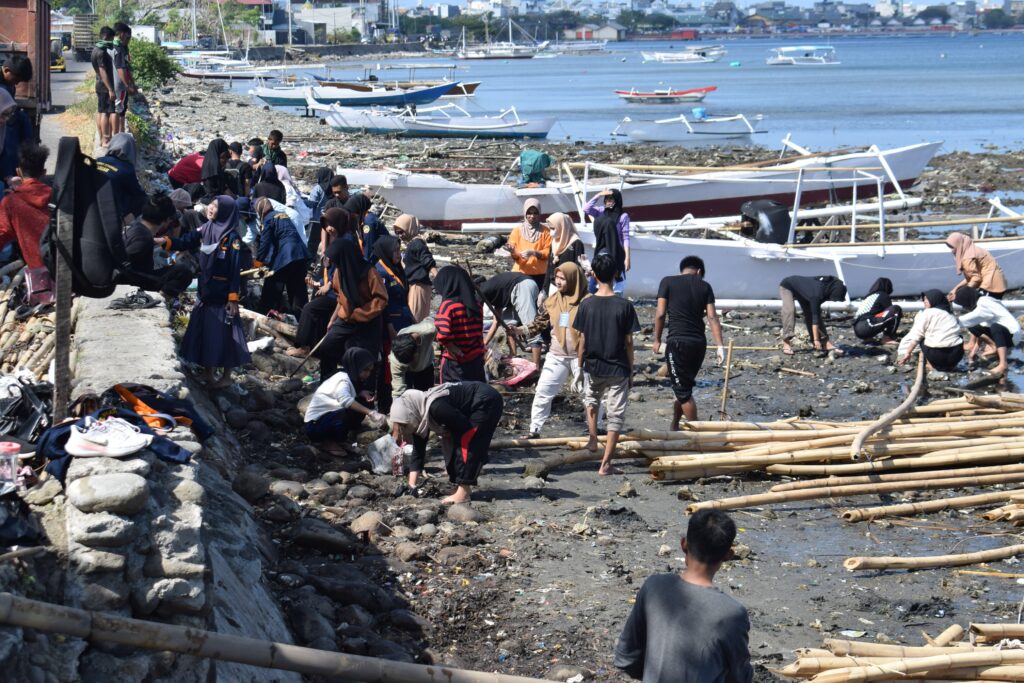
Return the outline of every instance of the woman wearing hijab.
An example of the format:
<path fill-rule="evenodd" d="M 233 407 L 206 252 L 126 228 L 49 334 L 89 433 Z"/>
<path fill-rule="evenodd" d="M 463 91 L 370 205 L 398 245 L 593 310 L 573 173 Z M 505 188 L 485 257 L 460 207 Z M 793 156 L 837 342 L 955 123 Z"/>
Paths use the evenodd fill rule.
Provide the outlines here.
<path fill-rule="evenodd" d="M 944 293 L 936 289 L 932 289 L 923 293 L 924 309 L 916 315 L 912 327 L 901 341 L 897 352 L 898 364 L 903 365 L 910 359 L 912 353 L 919 344 L 929 367 L 941 371 L 955 371 L 964 354 L 963 341 L 960 330 L 960 324 L 952 312 L 951 306 Z"/>
<path fill-rule="evenodd" d="M 324 380 L 313 395 L 304 415 L 305 432 L 311 440 L 342 444 L 347 442 L 350 432 L 355 429 L 367 418 L 373 428 L 386 424 L 385 416 L 373 409 L 372 377 L 376 361 L 374 354 L 362 348 L 350 348 L 342 357 L 342 369 Z"/>
<path fill-rule="evenodd" d="M 310 216 L 311 224 L 310 236 L 307 246 L 311 254 L 318 254 L 322 237 L 321 231 L 322 227 L 321 216 L 327 202 L 331 196 L 330 185 L 334 173 L 327 167 L 322 167 L 317 170 L 315 183 L 305 201 L 311 212 Z"/>
<path fill-rule="evenodd" d="M 395 400 L 390 412 L 393 435 L 398 442 L 411 442 L 415 435 L 426 439 L 431 431 L 440 435 L 449 479 L 456 487 L 455 492 L 443 499 L 442 504 L 470 503 L 472 487 L 477 485 L 480 472 L 488 460 L 490 443 L 502 413 L 503 403 L 501 395 L 493 388 L 483 382 L 465 381 L 443 384 L 426 391 L 408 390 Z M 415 482 L 411 474 L 423 471 L 422 458 L 412 457 L 409 466 L 411 482 Z"/>
<path fill-rule="evenodd" d="M 113 188 L 119 216 L 123 219 L 129 214 L 138 216 L 148 196 L 139 183 L 136 168 L 136 146 L 134 137 L 129 133 L 118 133 L 112 137 L 105 156 L 96 159 L 96 169 L 107 177 Z"/>
<path fill-rule="evenodd" d="M 979 289 L 982 294 L 1001 299 L 1005 293 L 1007 286 L 1004 274 L 998 263 L 987 250 L 975 245 L 971 237 L 963 233 L 956 232 L 949 235 L 945 243 L 953 252 L 957 274 L 962 275 L 964 279 L 949 293 L 948 298 L 952 301 L 961 287 L 968 287 Z"/>
<path fill-rule="evenodd" d="M 207 202 L 214 197 L 225 194 L 229 194 L 228 185 L 228 180 L 224 171 L 230 154 L 227 142 L 219 137 L 210 142 L 203 158 L 200 174 L 204 192 L 204 198 Z"/>
<path fill-rule="evenodd" d="M 288 348 L 284 353 L 293 357 L 307 357 L 311 349 L 324 337 L 337 306 L 337 299 L 332 283 L 336 268 L 325 253 L 320 260 L 319 269 L 319 279 L 307 278 L 307 284 L 314 288 L 312 299 L 302 308 L 296 335 L 296 346 Z M 349 214 L 341 209 L 329 209 L 322 214 L 323 248 L 327 249 L 338 236 L 339 226 L 348 226 Z"/>
<path fill-rule="evenodd" d="M 386 314 L 386 322 L 388 333 L 388 339 L 393 339 L 398 331 L 414 323 L 407 301 L 408 281 L 401 258 L 401 242 L 391 235 L 378 239 L 374 246 L 374 254 L 377 260 L 376 268 L 384 283 L 388 296 L 388 304 Z"/>
<path fill-rule="evenodd" d="M 442 348 L 440 371 L 440 382 L 474 381 L 485 383 L 482 304 L 469 274 L 459 266 L 446 266 L 440 269 L 434 281 L 434 289 L 442 299 L 435 319 L 435 326 L 437 330 L 436 341 Z"/>
<path fill-rule="evenodd" d="M 200 266 L 198 300 L 191 313 L 188 326 L 181 343 L 180 354 L 183 359 L 203 367 L 206 380 L 212 382 L 214 387 L 228 386 L 231 382 L 230 369 L 248 363 L 250 359 L 245 336 L 238 314 L 242 244 L 236 230 L 240 218 L 235 199 L 222 194 L 207 207 L 208 221 L 197 231 L 187 232 L 179 238 L 156 238 L 156 242 L 163 245 L 165 249 L 179 251 L 199 250 L 198 259 Z M 214 381 L 215 368 L 224 368 L 221 379 Z"/>
<path fill-rule="evenodd" d="M 425 241 L 417 236 L 420 228 L 417 217 L 409 214 L 402 214 L 395 221 L 393 227 L 394 234 L 406 245 L 403 262 L 408 282 L 407 299 L 409 308 L 414 321 L 419 323 L 430 315 L 432 294 L 432 279 L 437 273 L 436 263 Z"/>
<path fill-rule="evenodd" d="M 990 373 L 995 376 L 1000 376 L 1006 373 L 1008 351 L 1021 341 L 1021 326 L 1017 320 L 1000 301 L 990 296 L 982 296 L 979 290 L 971 287 L 962 287 L 956 291 L 955 303 L 968 311 L 959 317 L 960 325 L 970 331 L 972 338 L 967 344 L 966 355 L 971 363 L 983 344 L 994 348 L 999 363 Z"/>
<path fill-rule="evenodd" d="M 375 261 L 374 252 L 374 245 L 377 239 L 390 235 L 384 225 L 379 221 L 378 216 L 371 211 L 372 202 L 364 193 L 358 193 L 349 196 L 342 207 L 358 218 L 358 231 L 365 258 L 371 262 Z"/>
<path fill-rule="evenodd" d="M 594 227 L 595 241 L 594 254 L 607 253 L 614 261 L 618 270 L 615 288 L 615 293 L 621 295 L 624 290 L 625 273 L 631 268 L 629 239 L 630 233 L 630 217 L 624 210 L 621 192 L 616 189 L 601 191 L 589 201 L 584 210 L 586 214 L 594 218 Z M 591 279 L 591 291 L 596 291 L 596 280 Z"/>
<path fill-rule="evenodd" d="M 580 266 L 581 259 L 585 259 L 585 248 L 578 234 L 576 226 L 569 216 L 560 212 L 549 215 L 546 223 L 552 232 L 552 239 L 551 256 L 548 260 L 547 270 L 541 292 L 542 298 L 554 293 L 554 274 L 558 266 L 567 263 L 573 263 Z"/>
<path fill-rule="evenodd" d="M 542 288 L 547 270 L 552 243 L 550 234 L 542 225 L 539 199 L 529 198 L 524 203 L 524 213 L 523 220 L 510 234 L 505 246 L 514 262 L 512 270 L 527 275 L 536 282 L 538 288 Z"/>
<path fill-rule="evenodd" d="M 556 267 L 554 277 L 555 293 L 546 299 L 542 310 L 532 324 L 527 327 L 527 335 L 532 336 L 545 329 L 551 329 L 551 341 L 537 385 L 531 411 L 531 418 L 528 438 L 537 438 L 544 424 L 550 415 L 552 403 L 567 379 L 572 378 L 571 386 L 583 386 L 587 379 L 578 364 L 577 353 L 578 336 L 573 327 L 580 302 L 589 296 L 587 292 L 582 271 L 576 263 L 566 262 Z"/>
<path fill-rule="evenodd" d="M 855 313 L 853 329 L 857 337 L 863 341 L 871 340 L 881 334 L 881 343 L 885 345 L 897 345 L 897 332 L 902 316 L 902 310 L 899 306 L 893 305 L 890 297 L 893 290 L 893 283 L 887 278 L 878 278 L 871 286 L 867 295 L 859 305 Z"/>
<path fill-rule="evenodd" d="M 381 316 L 387 307 L 388 296 L 380 277 L 371 265 L 363 257 L 353 237 L 345 236 L 334 240 L 328 248 L 327 256 L 335 269 L 332 279 L 332 284 L 336 298 L 336 307 L 330 325 L 317 354 L 321 361 L 321 378 L 330 377 L 337 370 L 337 366 L 345 351 L 353 347 L 363 348 L 377 355 L 381 348 L 383 326 Z"/>
<path fill-rule="evenodd" d="M 287 197 L 286 188 L 279 178 L 277 167 L 267 162 L 260 167 L 258 183 L 253 187 L 253 200 L 263 197 L 267 197 L 276 201 L 282 204 L 286 204 Z"/>
<path fill-rule="evenodd" d="M 273 309 L 283 309 L 297 316 L 308 302 L 308 293 L 305 280 L 309 257 L 306 247 L 292 221 L 284 212 L 274 212 L 270 199 L 259 198 L 254 207 L 262 225 L 256 257 L 258 265 L 268 267 L 273 273 L 264 280 L 259 304 L 262 313 Z M 284 298 L 285 288 L 288 294 L 287 307 Z"/>

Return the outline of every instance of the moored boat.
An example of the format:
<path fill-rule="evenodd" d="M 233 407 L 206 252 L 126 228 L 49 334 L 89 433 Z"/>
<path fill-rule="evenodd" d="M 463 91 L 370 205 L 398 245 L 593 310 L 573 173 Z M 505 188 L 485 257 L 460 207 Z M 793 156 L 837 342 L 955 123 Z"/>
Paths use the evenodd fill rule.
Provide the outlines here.
<path fill-rule="evenodd" d="M 662 63 L 681 64 L 693 64 L 717 62 L 728 53 L 722 45 L 701 45 L 699 46 L 690 46 L 678 51 L 666 52 L 640 52 L 644 62 L 650 61 Z"/>
<path fill-rule="evenodd" d="M 695 146 L 731 141 L 749 141 L 754 134 L 763 133 L 767 131 L 755 129 L 748 118 L 741 114 L 728 116 L 706 115 L 701 108 L 695 108 L 691 113 L 660 119 L 650 120 L 638 119 L 627 116 L 621 120 L 611 135 L 620 135 L 639 142 L 671 142 L 684 145 Z M 761 121 L 759 115 L 754 120 Z"/>
<path fill-rule="evenodd" d="M 716 85 L 707 87 L 682 90 L 674 90 L 670 88 L 647 91 L 642 91 L 632 88 L 628 91 L 616 89 L 615 94 L 628 102 L 654 104 L 673 104 L 687 102 L 700 102 L 710 93 L 718 89 Z"/>
<path fill-rule="evenodd" d="M 779 48 L 772 48 L 773 55 L 766 59 L 766 65 L 813 65 L 817 66 L 826 65 L 839 65 L 835 50 L 832 46 L 788 46 Z"/>
<path fill-rule="evenodd" d="M 325 86 L 316 87 L 300 85 L 290 86 L 286 85 L 274 86 L 259 85 L 248 92 L 271 105 L 304 107 L 309 100 L 324 105 L 336 105 L 350 107 L 389 106 L 396 107 L 429 104 L 435 101 L 448 91 L 451 84 L 446 83 L 438 86 L 411 88 L 407 90 L 389 90 L 382 88 L 376 88 L 365 91 L 358 91 L 345 88 Z"/>

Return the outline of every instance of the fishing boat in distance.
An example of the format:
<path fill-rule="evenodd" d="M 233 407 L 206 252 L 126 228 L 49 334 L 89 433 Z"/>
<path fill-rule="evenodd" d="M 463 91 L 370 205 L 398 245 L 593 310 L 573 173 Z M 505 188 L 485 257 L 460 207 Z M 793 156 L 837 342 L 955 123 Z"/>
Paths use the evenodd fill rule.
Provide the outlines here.
<path fill-rule="evenodd" d="M 455 53 L 455 58 L 468 60 L 501 59 L 531 59 L 548 47 L 549 41 L 525 43 L 515 43 L 512 30 L 515 22 L 509 19 L 508 24 L 508 41 L 500 42 L 489 42 L 479 45 L 466 45 L 465 29 L 463 30 L 461 46 Z"/>
<path fill-rule="evenodd" d="M 708 115 L 702 107 L 673 117 L 650 120 L 638 119 L 627 116 L 621 120 L 611 135 L 627 136 L 630 140 L 641 142 L 669 142 L 689 146 L 699 146 L 730 142 L 750 143 L 753 135 L 768 131 L 755 129 L 747 117 L 742 114 L 728 116 Z M 760 121 L 762 115 L 756 115 L 753 120 Z"/>
<path fill-rule="evenodd" d="M 679 51 L 663 52 L 640 52 L 644 62 L 652 61 L 661 63 L 682 64 L 693 64 L 717 62 L 728 53 L 723 45 L 700 45 L 686 47 Z"/>
<path fill-rule="evenodd" d="M 647 91 L 640 91 L 635 88 L 628 90 L 616 90 L 615 94 L 628 102 L 650 104 L 669 104 L 701 102 L 708 94 L 717 90 L 717 86 L 706 87 L 684 90 L 674 90 L 670 88 Z"/>
<path fill-rule="evenodd" d="M 305 107 L 310 100 L 323 105 L 335 104 L 345 107 L 359 107 L 380 106 L 401 107 L 411 105 L 422 105 L 434 102 L 450 89 L 450 84 L 446 83 L 438 86 L 414 88 L 407 90 L 388 90 L 384 88 L 377 88 L 366 91 L 359 91 L 338 87 L 317 87 L 306 85 L 259 85 L 251 89 L 249 93 L 274 106 L 286 106 Z"/>
<path fill-rule="evenodd" d="M 774 54 L 766 59 L 766 65 L 836 65 L 840 64 L 836 56 L 835 48 L 828 46 L 788 46 L 771 49 Z"/>
<path fill-rule="evenodd" d="M 342 132 L 389 134 L 405 137 L 440 137 L 513 139 L 546 138 L 556 119 L 550 117 L 522 119 L 514 106 L 494 115 L 472 115 L 464 109 L 453 103 L 422 109 L 411 106 L 399 110 L 355 109 L 332 105 L 323 105 L 311 100 L 308 104 L 308 109 L 319 114 L 333 128 Z"/>
<path fill-rule="evenodd" d="M 459 67 L 454 64 L 382 64 L 378 64 L 374 67 L 365 67 L 362 79 L 354 80 L 318 79 L 318 85 L 325 87 L 340 87 L 365 92 L 382 87 L 389 90 L 407 90 L 412 88 L 433 86 L 449 83 L 451 88 L 442 98 L 473 97 L 481 81 L 461 81 L 455 78 L 454 72 Z M 418 73 L 427 70 L 446 72 L 444 77 L 431 79 L 417 78 Z M 404 78 L 391 78 L 383 77 L 377 73 L 400 71 L 405 71 Z"/>

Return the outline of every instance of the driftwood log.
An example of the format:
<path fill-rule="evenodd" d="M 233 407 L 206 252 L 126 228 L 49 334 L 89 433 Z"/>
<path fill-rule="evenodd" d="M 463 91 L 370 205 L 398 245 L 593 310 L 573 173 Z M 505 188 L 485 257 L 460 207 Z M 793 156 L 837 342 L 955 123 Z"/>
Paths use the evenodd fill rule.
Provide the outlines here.
<path fill-rule="evenodd" d="M 924 386 L 926 375 L 926 365 L 923 352 L 919 354 L 916 380 L 907 397 L 899 406 L 884 415 L 857 435 L 852 444 L 850 454 L 853 461 L 863 458 L 870 458 L 870 453 L 863 451 L 863 445 L 869 437 L 891 425 L 910 410 L 917 401 Z"/>

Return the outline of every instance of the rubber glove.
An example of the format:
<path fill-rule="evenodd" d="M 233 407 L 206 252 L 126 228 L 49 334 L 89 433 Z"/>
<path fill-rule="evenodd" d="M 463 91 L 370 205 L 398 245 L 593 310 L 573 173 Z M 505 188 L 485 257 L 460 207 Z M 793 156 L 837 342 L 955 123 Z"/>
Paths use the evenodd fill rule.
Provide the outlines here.
<path fill-rule="evenodd" d="M 724 364 L 726 356 L 725 348 L 722 346 L 717 346 L 716 353 L 718 361 L 718 365 L 720 366 Z"/>

